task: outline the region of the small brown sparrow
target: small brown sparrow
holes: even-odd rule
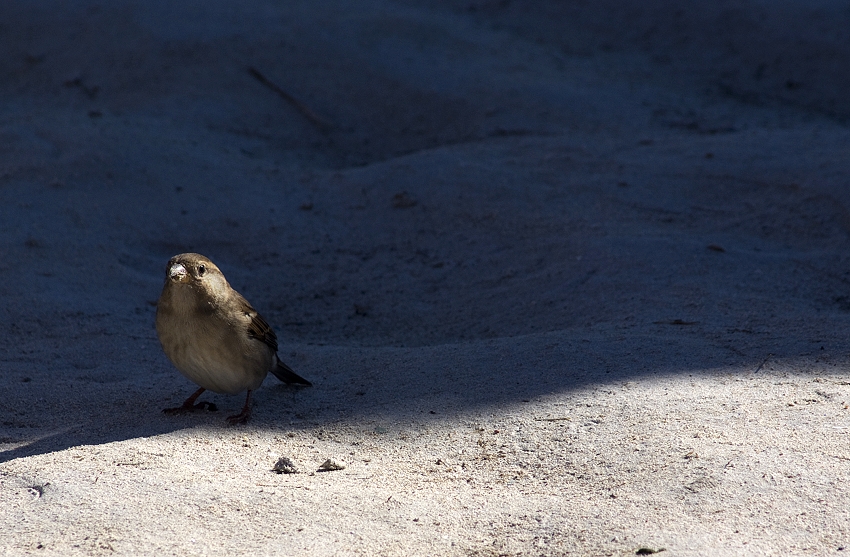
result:
[[[251,393],[259,387],[269,371],[285,383],[310,386],[310,382],[301,377],[278,358],[276,336],[267,323],[241,294],[231,287],[217,266],[204,256],[194,253],[184,253],[171,258],[167,264],[165,283],[157,305],[156,326],[159,339],[166,355],[183,375],[201,387],[184,402],[182,406],[163,410],[164,413],[175,414],[202,408],[203,404],[195,404],[196,399],[207,389],[218,393],[235,394],[248,390],[242,413],[226,418],[229,423],[246,423],[250,416]]]

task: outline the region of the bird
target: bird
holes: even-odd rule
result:
[[[312,386],[310,382],[297,374],[277,356],[277,337],[266,321],[242,295],[232,288],[219,268],[208,257],[195,253],[183,253],[174,256],[167,263],[163,289],[157,304],[155,325],[163,351],[176,368],[187,378],[200,386],[180,407],[163,409],[166,414],[178,414],[212,406],[208,403],[196,403],[197,398],[206,390],[224,394],[238,394],[247,390],[245,405],[240,413],[226,418],[230,424],[246,424],[251,414],[251,396],[270,372],[286,384]]]

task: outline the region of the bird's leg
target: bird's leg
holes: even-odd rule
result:
[[[203,388],[199,388],[196,392],[191,395],[180,407],[163,409],[163,412],[170,415],[180,414],[197,410],[206,409],[212,411],[218,410],[217,408],[213,403],[205,402],[195,404],[195,402],[200,395],[207,389]]]
[[[250,417],[251,412],[250,403],[252,391],[248,389],[245,404],[240,414],[228,417],[227,420],[230,424],[246,424]]]

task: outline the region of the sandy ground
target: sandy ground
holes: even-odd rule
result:
[[[0,2],[0,456],[0,553],[11,555],[626,555],[665,549],[664,555],[840,554],[850,550],[850,187],[850,11],[844,1],[594,2],[470,1],[256,2],[75,2]],[[294,390],[270,377],[256,395],[254,420],[245,427],[226,427],[223,417],[240,409],[242,397],[208,396],[221,410],[173,418],[160,413],[195,390],[163,356],[152,325],[167,258],[184,250],[208,254],[277,330],[284,360],[316,386]],[[292,460],[301,473],[278,475],[271,470],[281,456]],[[317,472],[329,457],[346,468]]]

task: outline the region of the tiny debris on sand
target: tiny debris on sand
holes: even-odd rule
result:
[[[296,474],[300,472],[290,458],[284,456],[278,459],[274,466],[273,471],[279,474]]]
[[[336,471],[345,469],[344,465],[332,459],[327,459],[319,466],[318,471],[322,472],[331,471]]]

